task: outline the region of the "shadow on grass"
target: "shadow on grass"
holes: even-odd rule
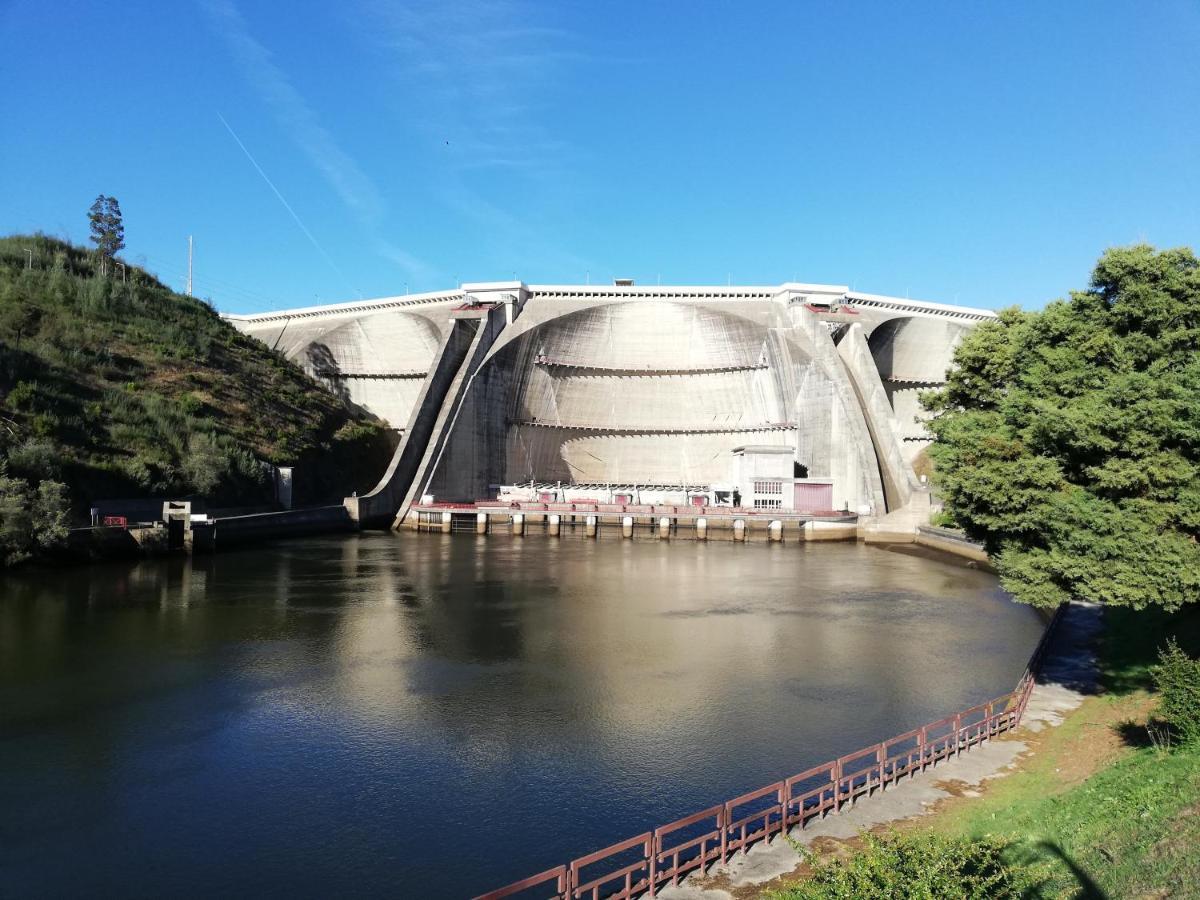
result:
[[[1194,656],[1200,654],[1200,605],[1193,604],[1171,614],[1157,609],[1136,610],[1125,608],[1109,608],[1105,610],[1106,623],[1101,654],[1103,685],[1107,691],[1116,694],[1125,694],[1138,690],[1149,690],[1153,685],[1151,669],[1157,663],[1159,649],[1173,636],[1186,653]]]
[[[1038,849],[1047,856],[1055,858],[1067,868],[1079,886],[1079,890],[1073,895],[1077,900],[1107,900],[1107,895],[1084,868],[1078,865],[1058,844],[1046,840],[1038,844]]]
[[[1053,861],[1062,866],[1070,876],[1074,883],[1070,888],[1057,879],[1045,878],[1023,890],[1021,896],[1027,900],[1037,900],[1070,897],[1074,900],[1108,900],[1108,895],[1085,868],[1081,866],[1062,849],[1061,845],[1051,841],[1042,841],[1031,847],[1026,846],[1025,857],[1021,861],[1023,865]],[[1072,888],[1073,892],[1068,894],[1063,892]]]
[[[1162,753],[1170,752],[1172,748],[1179,746],[1180,740],[1167,723],[1155,718],[1146,722],[1126,721],[1114,727],[1125,746],[1135,749],[1153,748]]]

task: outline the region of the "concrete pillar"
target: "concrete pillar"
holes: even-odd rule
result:
[[[525,522],[524,521],[524,515],[520,513],[514,513],[512,516],[512,535],[523,535]]]
[[[597,533],[597,517],[594,515],[588,515],[585,519],[585,536],[590,537],[596,537]]]
[[[779,520],[772,520],[769,524],[768,529],[768,533],[770,541],[778,542],[782,541],[782,522]]]
[[[658,524],[658,536],[661,538],[668,538],[670,535],[671,520],[667,517],[660,517]]]
[[[698,517],[695,522],[696,540],[706,540],[707,536],[707,521],[705,517]]]
[[[624,516],[622,519],[621,529],[622,527],[622,536],[625,538],[631,538],[633,534],[633,518],[630,516]]]
[[[452,513],[448,511],[443,511],[441,514],[441,532],[445,534],[451,533],[452,529]]]
[[[489,523],[488,514],[483,512],[477,512],[476,519],[476,533],[479,535],[486,535],[488,531],[488,527]]]
[[[745,541],[745,521],[739,518],[734,520],[733,525],[733,537],[734,541]]]
[[[550,514],[548,518],[548,533],[552,536],[558,536],[560,533],[561,518],[559,514]]]

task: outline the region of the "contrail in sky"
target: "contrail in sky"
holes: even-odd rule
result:
[[[289,203],[262,168],[223,116],[217,111],[217,116],[245,155],[285,208],[293,219],[309,240],[331,267],[361,299],[363,295],[350,281],[312,234]]]

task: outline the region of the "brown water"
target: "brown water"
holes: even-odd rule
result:
[[[989,575],[948,563],[904,556],[855,544],[790,545],[365,535],[304,540],[205,558],[9,575],[0,589],[0,896],[206,896],[222,893],[310,896],[387,894],[418,897],[463,896],[508,882],[1011,689],[1042,629],[1035,613],[1011,603]]]

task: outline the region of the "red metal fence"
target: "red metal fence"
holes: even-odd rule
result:
[[[535,897],[565,900],[628,900],[645,895],[652,897],[667,883],[674,885],[684,876],[719,859],[723,864],[730,855],[776,834],[798,828],[909,777],[1019,725],[1050,639],[1066,608],[1061,606],[1053,615],[1014,691],[1002,696],[750,792],[515,883],[479,896],[475,900],[499,900],[539,889]]]

